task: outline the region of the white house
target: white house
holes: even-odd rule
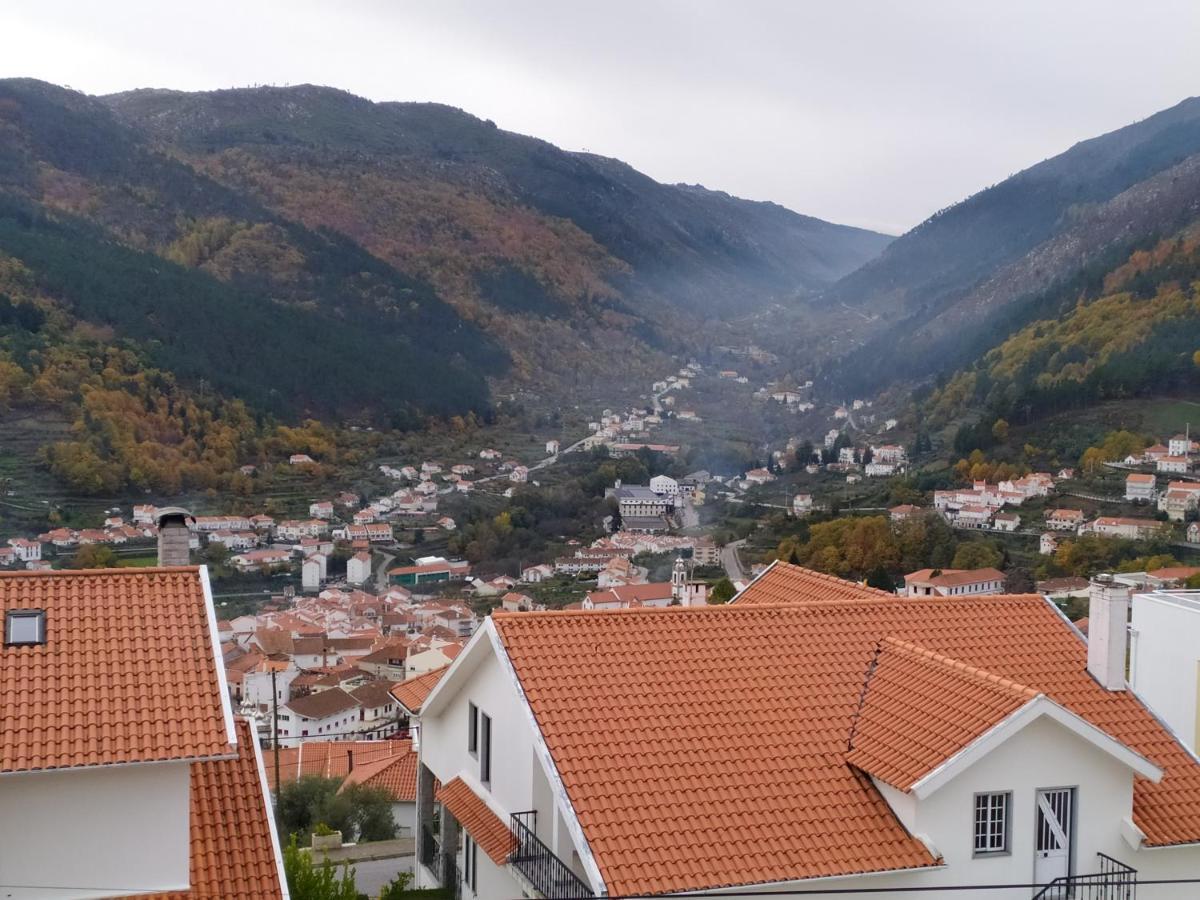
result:
[[[1039,554],[1044,555],[1052,555],[1057,551],[1059,538],[1050,532],[1046,532],[1041,534],[1039,541]]]
[[[793,514],[800,517],[806,516],[811,513],[813,506],[813,499],[810,493],[799,493],[793,496],[792,507]]]
[[[539,564],[537,565],[525,567],[522,571],[521,576],[521,581],[528,583],[539,583],[554,576],[554,567],[548,564]]]
[[[1015,532],[1020,524],[1020,515],[1014,512],[996,512],[992,518],[992,528],[996,530],[1008,532]]]
[[[328,558],[323,553],[315,553],[305,557],[301,565],[302,590],[307,591],[318,591],[326,576]]]
[[[1168,444],[1168,451],[1171,457],[1186,457],[1192,452],[1193,444],[1188,434],[1178,434],[1169,439]]]
[[[11,547],[15,557],[26,563],[33,561],[39,561],[42,557],[42,547],[41,542],[22,538],[10,538],[7,543]]]
[[[329,519],[333,517],[334,511],[334,505],[332,501],[318,501],[310,504],[309,509],[309,516],[313,518],[324,519]]]
[[[1144,473],[1131,473],[1126,476],[1125,499],[1133,501],[1153,501],[1156,493],[1156,480],[1154,474]]]
[[[680,484],[675,479],[665,475],[658,475],[653,477],[649,481],[649,489],[659,496],[675,498],[680,495]]]
[[[178,897],[288,896],[256,736],[247,719],[235,718],[226,688],[206,570],[195,568],[145,568],[120,571],[0,573],[0,608],[3,612],[0,682],[8,687],[0,711],[0,799],[0,894],[18,900],[73,900],[141,894]],[[154,640],[143,629],[128,627],[130,622],[153,623]]]
[[[347,582],[353,585],[363,585],[370,579],[372,570],[371,557],[367,551],[358,551],[347,562]]]
[[[1190,459],[1186,456],[1166,456],[1159,458],[1156,462],[1156,469],[1158,472],[1171,473],[1187,473],[1190,467]]]
[[[1124,684],[1123,594],[1102,583],[1092,595],[1091,620],[1108,639],[1089,646],[1041,595],[911,599],[867,595],[833,604],[795,592],[796,568],[777,563],[730,605],[713,608],[494,614],[429,694],[420,711],[417,886],[430,887],[456,876],[478,898],[622,896],[718,891],[736,894],[871,890],[882,897],[914,888],[939,888],[938,897],[977,900],[977,884],[1039,884],[1104,871],[1111,892],[1138,879],[1186,878],[1200,868],[1200,765]],[[435,805],[442,848],[453,848],[453,868],[431,854]],[[1192,898],[1194,885],[1156,885],[1158,897]],[[847,583],[822,575],[831,600]],[[711,722],[737,720],[740,727],[712,733]],[[795,717],[798,685],[811,699]]]
[[[411,837],[415,834],[416,818],[416,790],[418,761],[416,749],[409,740],[391,742],[400,746],[396,751],[357,765],[347,773],[339,790],[344,790],[351,785],[358,784],[383,790],[390,796],[392,816],[399,838]]]
[[[360,702],[340,687],[336,687],[292,699],[279,710],[279,741],[281,746],[296,746],[303,741],[344,739],[348,734],[357,734],[360,730]]]
[[[925,569],[905,575],[904,595],[911,597],[984,595],[1001,593],[1004,588],[1004,574],[992,567],[972,570],[942,569]]]
[[[1164,532],[1166,526],[1162,523],[1152,519],[1146,519],[1123,517],[1099,517],[1084,528],[1096,534],[1114,537],[1119,537],[1133,540],[1142,539],[1150,539]]]

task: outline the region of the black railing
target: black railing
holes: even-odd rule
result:
[[[419,854],[421,864],[432,871],[436,871],[434,868],[434,863],[439,851],[437,840],[432,830],[427,826],[423,826],[421,830]]]
[[[434,874],[444,889],[450,892],[456,900],[461,897],[461,877],[455,853],[444,853],[433,830],[426,826],[421,829],[419,845],[419,857],[421,864]]]
[[[516,844],[509,861],[533,888],[544,897],[568,900],[594,897],[592,889],[581,879],[537,837],[534,830],[536,817],[534,810],[511,814],[511,825]]]
[[[1034,900],[1136,900],[1137,870],[1103,853],[1098,853],[1099,871],[1095,873],[1057,877],[1034,895]]]

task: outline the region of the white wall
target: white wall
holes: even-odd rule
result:
[[[1098,871],[1097,852],[1105,853],[1139,870],[1139,878],[1167,878],[1200,872],[1200,848],[1134,851],[1121,835],[1121,823],[1131,810],[1133,773],[1122,764],[1049,719],[1039,719],[922,802],[900,795],[899,815],[916,835],[924,835],[944,858],[945,868],[904,874],[794,882],[798,888],[814,889],[827,884],[831,890],[862,886],[881,889],[920,886],[1033,882],[1035,794],[1038,788],[1076,787],[1074,870],[1079,875]],[[1011,854],[973,858],[973,800],[976,792],[1012,791]],[[1198,896],[1194,885],[1142,887],[1146,900],[1181,900]],[[988,890],[987,900],[1029,900],[1030,889]],[[937,892],[940,900],[973,900],[982,894],[966,889]],[[896,791],[884,791],[894,803]]]
[[[1167,598],[1144,594],[1133,596],[1132,609],[1131,684],[1140,696],[1176,733],[1194,751],[1197,745],[1197,679],[1200,666],[1200,594],[1196,604],[1170,602]]]
[[[508,824],[508,813],[537,810],[537,834],[565,863],[572,864],[578,853],[565,827],[556,827],[559,822],[550,780],[535,753],[533,734],[528,712],[508,674],[484,638],[467,659],[462,659],[454,674],[468,677],[445,683],[449,689],[457,682],[462,685],[451,695],[440,699],[438,713],[421,715],[421,760],[443,784],[462,774]],[[490,787],[479,784],[479,760],[467,752],[468,730],[468,705],[472,702],[492,719],[492,767]],[[512,876],[503,871],[502,888],[493,893],[484,893],[485,855],[480,851],[479,896],[488,900],[505,900],[520,895]]]
[[[57,889],[5,888],[1,894],[7,898],[90,898],[151,891],[186,890],[190,881],[189,806],[190,766],[182,762],[82,769],[67,771],[0,776],[0,885],[57,885]]]

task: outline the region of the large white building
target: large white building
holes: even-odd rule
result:
[[[1041,595],[900,598],[777,562],[730,605],[706,608],[496,614],[488,620],[425,700],[420,714],[417,883],[428,887],[458,879],[478,898],[624,896],[713,891],[747,893],[871,889],[880,895],[924,886],[951,900],[978,898],[978,884],[1057,884],[1063,897],[1083,877],[1103,872],[1114,896],[1134,880],[1184,878],[1200,870],[1200,764],[1128,688],[1124,676],[1127,588],[1109,580],[1093,586],[1090,645]],[[1156,898],[1194,898],[1194,884],[1158,885]],[[1029,897],[1026,886],[1006,896]]]

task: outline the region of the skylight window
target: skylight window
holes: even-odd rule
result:
[[[45,643],[45,610],[8,610],[5,615],[5,646],[36,645]]]

